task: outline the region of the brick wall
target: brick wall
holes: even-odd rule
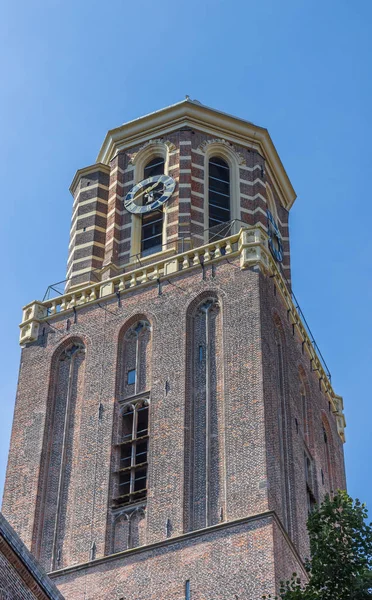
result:
[[[192,310],[208,297],[218,299],[220,324],[216,326],[216,355],[219,372],[216,382],[220,400],[219,414],[223,421],[223,442],[216,454],[224,464],[220,466],[220,476],[224,473],[224,509],[220,525],[273,510],[284,524],[279,435],[284,435],[285,450],[289,458],[288,483],[290,491],[291,538],[303,557],[307,551],[305,524],[307,509],[303,456],[305,442],[314,461],[319,499],[328,489],[322,418],[327,417],[333,488],[344,487],[342,444],[337,434],[335,420],[306,355],[302,355],[302,345],[292,332],[280,295],[275,292],[273,280],[253,270],[240,270],[237,258],[184,273],[171,281],[163,281],[160,296],[157,284],[129,292],[123,299],[100,300],[100,304],[77,307],[76,322],[71,316],[69,325],[65,316],[54,316],[52,329],[47,323],[38,340],[23,350],[3,508],[5,515],[48,569],[51,556],[44,556],[39,543],[43,503],[48,502],[43,493],[50,463],[48,458],[53,440],[50,414],[57,392],[54,384],[60,353],[73,342],[85,345],[83,385],[76,387],[73,439],[68,442],[72,473],[65,491],[72,507],[61,534],[62,554],[70,566],[88,562],[93,558],[101,559],[115,548],[112,501],[113,434],[118,413],[123,367],[123,336],[131,324],[146,317],[151,325],[151,374],[149,474],[145,518],[141,517],[137,543],[168,544],[170,538],[184,535],[187,450],[186,408],[192,400],[194,370],[187,370],[187,355],[190,349],[186,333]],[[271,546],[263,547],[266,538],[240,542],[216,533],[216,542],[206,542],[211,554],[202,553],[203,563],[208,558],[215,577],[221,568],[227,574],[232,567],[224,554],[241,543],[243,556],[259,565],[265,579],[271,563],[277,560]],[[101,578],[103,590],[107,580],[112,599],[113,576],[118,586],[129,577],[147,584],[147,597],[156,597],[148,581],[156,576],[148,559],[144,570],[142,559],[137,566]],[[277,331],[280,326],[283,341],[285,402],[287,407],[286,431],[281,433],[278,421],[279,390],[278,386]],[[295,418],[300,424],[299,391],[299,366],[309,389],[309,417],[312,443],[296,431]],[[97,569],[88,572],[99,598],[99,574],[107,569],[102,565]],[[76,599],[73,577],[69,575],[66,596]],[[179,597],[179,588],[170,587],[168,598]],[[175,559],[167,569],[177,572],[179,561]],[[325,475],[325,485],[320,486],[321,468]],[[187,537],[183,557],[189,554]],[[288,576],[294,567],[288,561]],[[257,544],[262,549],[263,557],[257,551]]]
[[[101,597],[107,600],[156,600],[160,599],[181,600],[185,598],[185,582],[189,581],[192,600],[232,600],[238,599],[260,600],[263,594],[274,593],[275,588],[274,539],[274,519],[268,516],[216,530],[203,531],[198,534],[189,534],[182,539],[170,540],[163,545],[121,553],[108,560],[99,561],[60,573],[55,573],[52,578],[66,598],[77,600],[94,600]],[[301,573],[301,567],[289,548],[287,552],[291,569]]]
[[[312,370],[311,361],[297,334],[293,329],[273,280],[261,277],[261,315],[266,433],[269,497],[269,507],[283,517],[283,507],[282,488],[283,474],[280,466],[281,458],[278,417],[280,413],[278,381],[277,337],[276,332],[280,329],[283,342],[284,362],[284,391],[287,408],[286,436],[290,469],[289,476],[289,484],[291,491],[290,505],[293,539],[303,557],[308,553],[308,544],[306,528],[307,513],[306,488],[304,460],[304,451],[308,453],[313,462],[313,490],[316,502],[321,501],[326,493],[346,488],[343,455],[343,444],[337,432],[336,420],[327,397],[320,388],[318,372]],[[327,463],[323,429],[324,420],[329,429],[328,442],[331,460],[332,482],[327,475]],[[301,383],[305,381],[307,406],[307,432],[305,431],[301,400]]]
[[[0,600],[63,600],[62,596],[55,586],[43,571],[5,519],[0,512]]]

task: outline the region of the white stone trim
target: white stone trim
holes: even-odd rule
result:
[[[103,218],[107,219],[107,215],[104,213],[103,213],[96,211],[92,211],[83,215],[78,216],[72,224],[72,225],[70,229],[70,234],[71,234],[77,222],[78,221],[84,218],[86,218],[95,215],[105,217]]]
[[[73,270],[73,266],[86,260],[95,259],[102,261],[104,259],[101,257],[99,257],[93,254],[91,254],[88,256],[73,260],[70,265],[68,269],[67,273],[70,273],[71,270]]]
[[[92,246],[96,246],[104,249],[106,245],[99,242],[91,241],[93,242],[88,242],[83,244],[79,244],[73,247],[74,248],[70,250],[69,255],[70,256],[72,252],[73,251],[84,248]]]
[[[110,172],[110,177],[114,176],[118,173],[124,174],[127,171],[125,171],[118,166],[115,166]]]
[[[257,164],[252,167],[249,167],[245,165],[240,165],[239,168],[246,171],[252,172],[257,169],[261,170],[261,169],[265,167],[261,166],[263,165]]]
[[[245,184],[249,186],[253,186],[259,183],[260,184],[265,188],[266,188],[266,183],[259,178],[257,178],[253,181],[250,181],[242,179],[239,180],[241,184]]]
[[[93,184],[92,184],[83,188],[79,189],[74,200],[73,205],[73,209],[78,202],[79,204],[79,196],[82,192],[89,191],[92,189],[100,188],[106,191],[108,191],[110,186],[106,186],[98,182]]]
[[[92,226],[87,226],[84,232],[84,228],[77,230],[76,229],[69,243],[68,248],[72,245],[77,235],[81,233],[85,233],[92,230],[96,230],[101,232],[106,233],[106,229],[99,226],[91,225]]]
[[[113,229],[114,228],[119,231],[122,231],[131,227],[131,223],[130,223],[120,226],[116,223],[112,223],[107,229],[106,231],[107,233]]]
[[[74,271],[74,276],[83,274],[88,272],[92,270],[93,267],[89,267],[82,269],[75,272]],[[68,270],[66,279],[69,279],[68,273],[70,272]]]
[[[97,197],[90,199],[78,203],[73,211],[71,219],[72,223],[78,211],[79,207],[87,205],[91,203],[98,202],[100,202],[107,205],[108,204],[108,200],[103,199]]]

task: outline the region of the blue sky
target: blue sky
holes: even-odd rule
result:
[[[365,501],[372,511],[372,481],[370,475],[372,406],[370,377],[372,370],[371,333],[371,193],[368,186],[372,171],[371,68],[372,45],[371,36],[372,3],[368,0],[345,1],[267,0],[190,0],[182,2],[138,0],[134,2],[114,0],[107,4],[93,0],[12,1],[4,0],[0,28],[0,64],[3,84],[0,99],[0,129],[2,288],[0,309],[2,341],[0,348],[0,492],[3,486],[19,363],[18,327],[22,305],[43,297],[48,284],[64,279],[72,201],[68,189],[76,170],[94,162],[107,129],[185,98],[185,93],[210,106],[267,127],[299,197],[291,212],[291,246],[294,290],[331,371],[335,392],[344,396],[347,425],[346,463],[349,493]]]

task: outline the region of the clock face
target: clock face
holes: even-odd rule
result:
[[[283,249],[281,237],[278,227],[270,211],[267,211],[268,228],[269,240],[269,247],[272,254],[277,262],[282,262],[283,258]]]
[[[150,177],[136,184],[126,196],[124,203],[125,208],[130,212],[136,214],[143,214],[154,210],[162,206],[171,196],[175,188],[176,182],[172,177],[163,174]]]

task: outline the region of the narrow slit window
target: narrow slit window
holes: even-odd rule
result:
[[[306,395],[304,390],[301,390],[301,406],[302,416],[303,432],[306,437],[307,434],[307,400]]]
[[[139,438],[147,435],[148,431],[148,407],[146,406],[137,411],[137,438]]]

